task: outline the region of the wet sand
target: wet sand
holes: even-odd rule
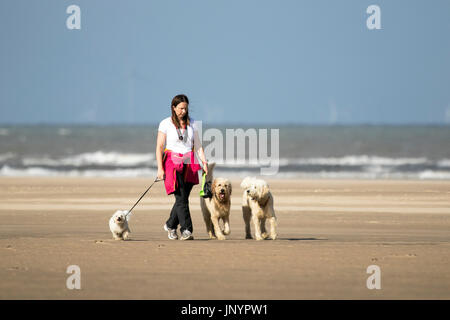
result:
[[[3,274],[0,281],[0,299],[450,299],[450,181],[290,180],[268,180],[275,200],[279,239],[262,241],[244,240],[244,226],[240,205],[242,191],[237,180],[232,180],[233,187],[230,237],[226,241],[208,240],[200,210],[197,185],[192,191],[190,205],[194,228],[195,241],[170,241],[162,228],[174,201],[173,196],[166,196],[162,183],[157,183],[134,210],[130,223],[132,241],[113,241],[107,222],[116,209],[128,210],[151,183],[152,179],[134,178],[27,178],[0,178],[0,268]],[[81,290],[69,290],[66,286],[68,265],[78,265],[81,270]],[[381,290],[368,290],[366,268],[375,264],[381,269]]]

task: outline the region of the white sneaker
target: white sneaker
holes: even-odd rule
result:
[[[189,230],[184,230],[181,236],[180,240],[194,240],[194,238],[192,234]]]
[[[176,229],[172,229],[168,228],[166,224],[164,226],[164,230],[168,232],[168,238],[171,240],[177,240],[178,238],[177,231]]]

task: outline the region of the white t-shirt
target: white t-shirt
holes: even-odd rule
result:
[[[184,140],[180,140],[176,127],[173,123],[171,117],[168,117],[160,122],[158,130],[165,134],[166,134],[166,148],[174,152],[181,153],[186,153],[192,150],[193,142],[196,152],[201,146],[201,145],[198,133],[197,123],[191,117],[190,124],[187,128],[187,136]],[[186,129],[180,129],[180,134],[184,137],[186,133],[185,132]]]

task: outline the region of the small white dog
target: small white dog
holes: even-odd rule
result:
[[[230,214],[232,186],[229,180],[224,178],[216,178],[212,180],[213,172],[216,163],[212,163],[208,165],[208,173],[206,177],[206,181],[212,181],[211,188],[212,194],[212,198],[206,198],[200,197],[200,204],[208,235],[209,235],[210,239],[226,240],[225,235],[230,234],[229,217]],[[220,218],[223,222],[224,229],[222,229],[219,223]]]
[[[117,210],[110,219],[109,222],[109,227],[114,239],[117,240],[128,240],[129,238],[129,233],[132,233],[131,232],[128,225],[129,215],[127,215],[128,211]]]
[[[274,241],[277,237],[277,233],[276,229],[277,225],[277,221],[274,210],[274,201],[268,185],[264,180],[248,177],[247,177],[242,182],[240,187],[244,189],[242,207],[245,226],[246,239],[252,239],[250,227],[250,219],[252,220],[254,227],[256,240],[262,240],[270,237]],[[269,235],[266,231],[265,224],[267,218],[270,225],[270,230]]]

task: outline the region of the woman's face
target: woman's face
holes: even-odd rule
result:
[[[183,120],[187,112],[188,108],[188,104],[185,102],[181,102],[175,107],[174,108],[175,112],[179,120]]]

